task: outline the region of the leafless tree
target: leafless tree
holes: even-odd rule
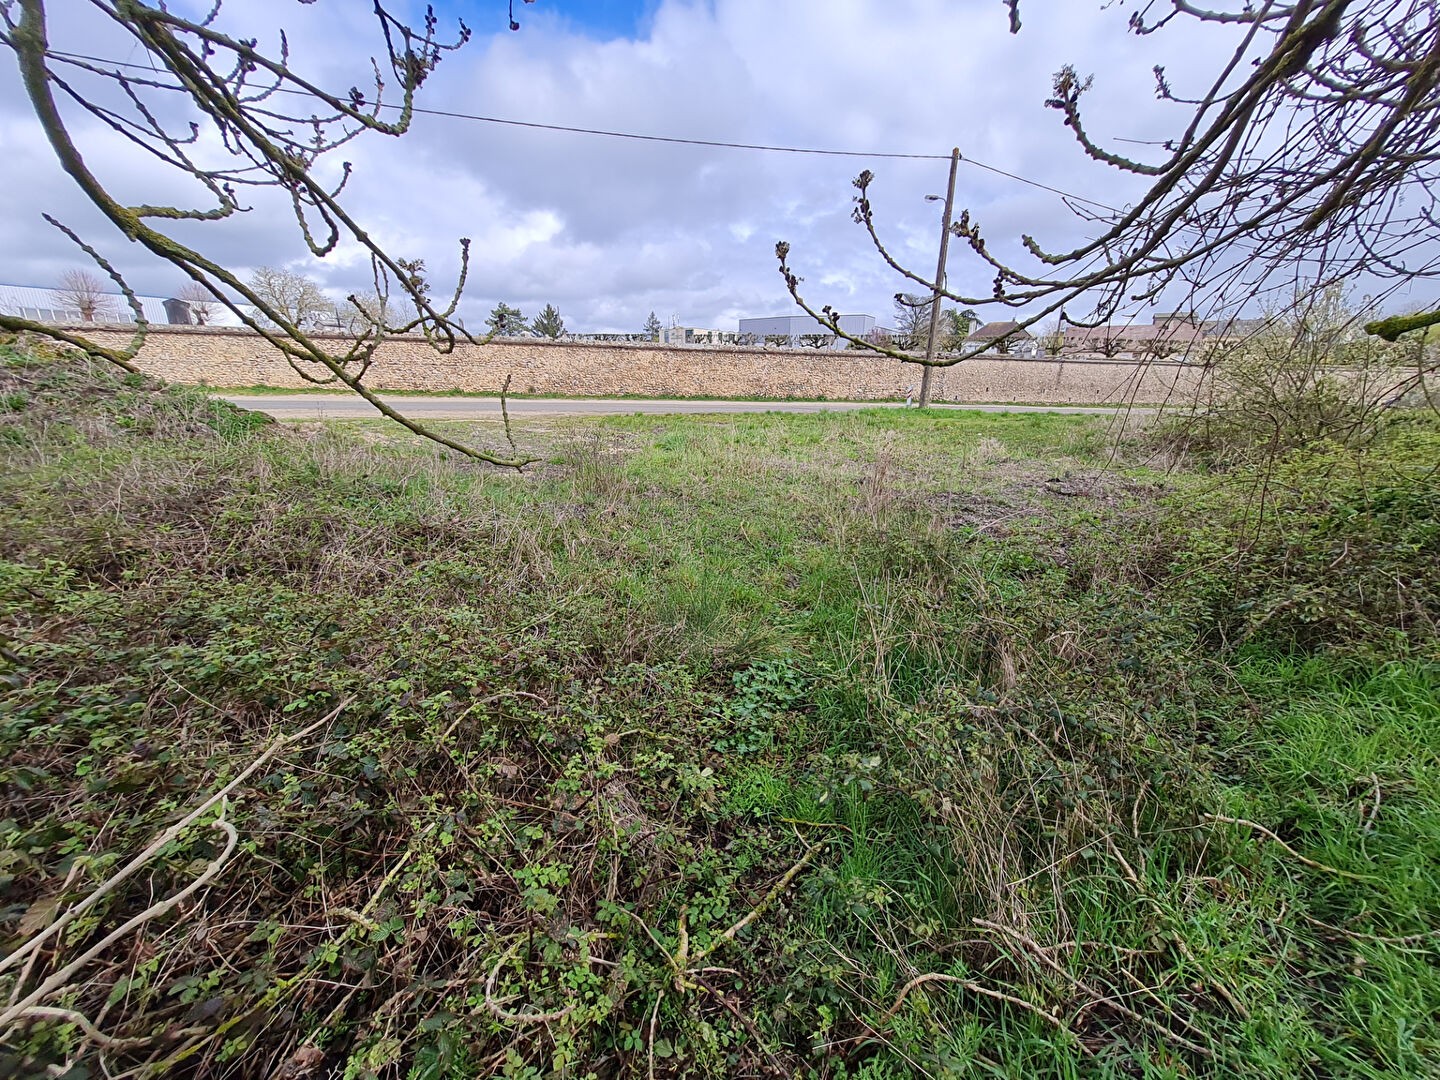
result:
[[[287,322],[304,329],[333,329],[337,323],[336,306],[321,290],[318,284],[300,273],[277,267],[259,267],[248,279],[249,288],[261,301],[266,312],[272,311],[280,313]]]
[[[176,298],[184,302],[197,325],[208,325],[223,308],[209,291],[194,281],[190,281],[183,285],[175,294]]]
[[[343,332],[353,334],[363,333],[367,327],[378,325],[383,327],[392,318],[391,301],[374,290],[353,295],[343,302],[334,306],[334,324]]]
[[[336,181],[325,181],[315,166],[324,155],[367,133],[400,137],[411,125],[417,91],[446,54],[464,45],[471,33],[462,22],[452,40],[441,38],[436,16],[428,10],[420,27],[408,25],[377,2],[373,10],[383,58],[371,64],[367,89],[328,90],[292,65],[288,42],[247,5],[234,10],[252,26],[221,29],[230,13],[218,2],[197,18],[142,0],[89,0],[90,17],[104,20],[131,40],[127,66],[89,60],[51,45],[50,35],[60,24],[48,17],[44,0],[0,0],[0,40],[16,57],[20,78],[51,148],[72,180],[123,236],[174,267],[282,353],[297,373],[310,382],[342,384],[407,429],[469,457],[515,468],[526,463],[511,443],[509,453],[494,453],[461,443],[400,413],[374,393],[364,380],[381,344],[396,334],[420,335],[438,352],[450,353],[459,342],[479,342],[454,317],[469,266],[469,241],[460,240],[460,271],[448,299],[434,300],[417,262],[400,260],[383,250],[340,200],[351,170],[346,163]],[[322,259],[343,243],[368,255],[375,291],[389,303],[385,320],[371,322],[347,340],[318,339],[302,321],[276,306],[231,270],[192,245],[200,226],[233,218],[249,209],[249,196],[277,193],[287,201],[309,254]],[[75,139],[78,127],[62,113],[61,100],[195,184],[198,206],[125,204],[86,159]],[[61,222],[46,216],[114,280],[135,314],[136,330],[127,346],[111,346],[69,330],[8,315],[0,316],[0,329],[45,334],[130,370],[150,328],[137,297],[110,262]],[[208,161],[214,145],[229,154],[217,164]],[[259,44],[265,35],[277,43],[268,51]]]
[[[930,297],[906,293],[897,295],[894,299],[894,314],[896,322],[896,344],[900,349],[924,352],[929,334],[932,301]]]
[[[1194,343],[1198,342],[1198,334],[1179,332],[1181,333],[1161,333],[1152,335],[1143,339],[1137,343],[1136,352],[1143,359],[1164,361],[1183,353]]]
[[[1297,277],[1322,286],[1364,274],[1401,281],[1440,272],[1435,193],[1440,140],[1440,0],[1216,0],[1207,8],[1186,0],[1152,0],[1130,15],[1130,29],[1140,37],[1199,23],[1233,31],[1233,50],[1210,83],[1188,98],[1173,88],[1163,68],[1156,68],[1156,95],[1181,109],[1175,135],[1141,158],[1104,148],[1089,134],[1082,103],[1092,81],[1067,65],[1056,76],[1047,106],[1057,111],[1085,154],[1103,166],[1149,180],[1149,189],[1122,210],[1083,200],[1069,200],[1091,237],[1072,249],[1050,250],[1029,235],[1021,238],[1029,264],[1009,263],[992,249],[975,214],[963,208],[952,231],[991,282],[989,291],[971,296],[941,288],[940,294],[961,305],[1025,309],[1018,330],[1057,316],[1074,325],[1095,326],[1113,321],[1128,305],[1149,305],[1168,291],[1184,291],[1190,307],[1201,312],[1234,306],[1236,299],[1279,295],[1293,289]],[[874,177],[868,170],[856,178],[855,220],[865,228],[879,255],[919,293],[933,294],[936,284],[899,263],[878,234],[869,192]],[[781,272],[797,304],[843,337],[834,309],[805,300],[785,242],[776,245]],[[1370,327],[1386,335],[1440,322],[1440,310]],[[958,363],[981,351],[973,346],[935,361],[937,367]],[[1019,32],[1022,0],[1008,0],[1012,32]],[[851,341],[903,360],[912,358],[852,337]]]
[[[52,291],[52,297],[55,304],[67,313],[74,313],[82,322],[103,322],[112,320],[116,314],[114,294],[106,292],[102,280],[88,270],[72,269],[62,274],[59,287]]]
[[[1112,359],[1131,347],[1129,340],[1124,336],[1124,328],[1119,328],[1112,332],[1108,326],[1103,334],[1091,342],[1093,349],[1108,359]]]
[[[1046,356],[1053,357],[1059,356],[1064,349],[1065,341],[1064,329],[1058,317],[1047,320],[1038,326],[1036,336],[1041,350]]]

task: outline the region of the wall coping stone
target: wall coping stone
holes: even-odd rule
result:
[[[729,345],[598,341],[570,338],[501,337],[486,340],[482,338],[473,343],[456,341],[470,349],[497,346],[548,348],[588,348],[622,350],[648,350],[702,354],[806,357],[811,358],[829,357],[837,360],[894,361],[893,357],[861,350],[837,350]],[[1027,357],[985,353],[967,359],[1020,364],[1089,365],[1140,368],[1172,367],[1192,370],[1200,365],[1174,360],[1142,360],[1096,357]],[[151,324],[146,333],[241,338],[264,340],[261,335],[247,327]],[[134,324],[120,323],[55,324],[61,329],[80,334],[86,331],[112,333],[133,332]],[[423,334],[391,335],[384,340],[398,344],[428,344]],[[307,335],[319,341],[354,341],[353,335],[316,331]],[[958,367],[968,361],[962,360],[950,365],[937,365],[938,370]]]

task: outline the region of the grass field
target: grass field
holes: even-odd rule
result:
[[[517,434],[542,460],[521,474],[476,467],[372,424],[286,427],[207,398],[4,346],[0,357],[0,946],[0,1074],[85,1076],[606,1077],[1405,1077],[1440,1075],[1440,524],[1434,425],[1401,425],[1379,448],[1283,465],[1258,504],[1243,475],[1210,473],[1103,417],[878,411],[826,414],[548,419]],[[130,874],[120,873],[159,833],[207,806]]]

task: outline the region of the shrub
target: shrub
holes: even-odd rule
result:
[[[1283,646],[1360,645],[1405,649],[1423,641],[1433,641],[1440,623],[1440,501],[1435,462],[1440,461],[1440,423],[1428,416],[1398,420],[1379,430],[1369,444],[1357,447],[1333,443],[1289,452],[1273,463],[1234,470],[1197,502],[1187,498],[1183,525],[1190,539],[1178,563],[1180,587],[1203,601],[1204,619],[1211,630],[1229,642],[1261,637]]]
[[[1272,460],[1297,449],[1326,443],[1357,447],[1372,439],[1383,421],[1386,406],[1405,382],[1402,371],[1434,360],[1421,342],[1390,344],[1365,334],[1361,328],[1370,311],[1353,303],[1343,289],[1333,287],[1298,296],[1286,310],[1267,314],[1264,328],[1240,340],[1218,342],[1207,360],[1209,376],[1204,394],[1189,412],[1161,427],[1160,439],[1196,452],[1210,463],[1223,466]]]

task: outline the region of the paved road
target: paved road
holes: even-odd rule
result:
[[[634,399],[526,399],[511,399],[507,405],[512,416],[600,415],[642,413],[669,414],[781,412],[807,413],[868,408],[900,408],[900,403],[812,401],[776,401],[772,402]],[[309,394],[277,395],[220,395],[240,406],[267,413],[281,419],[363,419],[380,415],[364,400],[352,395]],[[398,410],[419,419],[493,419],[499,416],[499,398],[490,397],[434,397],[402,396],[385,399]],[[991,412],[1038,412],[1110,414],[1118,410],[1107,407],[1004,405],[945,405],[935,408]]]

